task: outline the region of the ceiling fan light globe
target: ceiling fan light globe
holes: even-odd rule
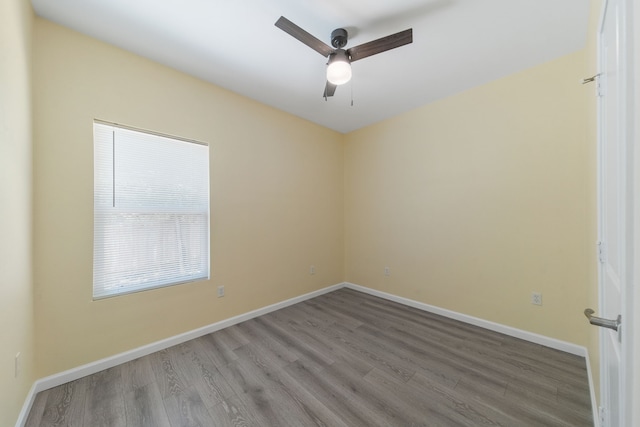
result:
[[[333,61],[328,65],[327,70],[327,80],[331,83],[335,85],[341,85],[346,83],[350,80],[352,76],[352,72],[351,67],[349,63],[344,61]]]

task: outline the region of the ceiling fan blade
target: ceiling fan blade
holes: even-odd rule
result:
[[[334,96],[335,91],[337,87],[337,85],[333,84],[328,81],[327,80],[323,96],[323,98],[331,97]]]
[[[319,53],[325,57],[329,56],[329,54],[333,52],[332,48],[306,31],[284,17],[282,16],[276,21],[275,26],[279,28]]]
[[[347,50],[347,54],[351,57],[351,62],[359,60],[379,53],[412,43],[413,40],[412,35],[412,29],[408,29],[370,42],[369,42],[353,47]]]

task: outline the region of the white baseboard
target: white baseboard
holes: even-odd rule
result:
[[[32,387],[26,399],[15,427],[22,427],[25,423],[37,393],[127,362],[208,334],[242,322],[345,287],[422,310],[508,335],[586,358],[588,374],[594,410],[594,419],[597,423],[597,408],[587,350],[585,347],[515,328],[467,315],[358,285],[351,283],[345,282],[296,297],[217,322],[212,324],[106,358],[37,380]]]
[[[23,427],[27,420],[30,411],[34,402],[37,393],[36,386],[37,380],[32,386],[28,393],[16,423],[16,427]]]
[[[331,286],[258,309],[236,316],[190,331],[106,358],[37,380],[32,387],[26,398],[15,427],[22,427],[25,423],[34,401],[37,393],[78,379],[130,361],[190,340],[212,333],[225,328],[315,297],[344,287],[344,282],[336,285]]]
[[[392,301],[408,306],[477,326],[490,330],[552,348],[576,355],[585,357],[587,351],[585,347],[519,329],[449,310],[391,294],[351,283],[344,283],[345,287]]]
[[[344,287],[355,290],[392,301],[405,305],[453,319],[518,338],[572,354],[585,358],[593,415],[594,427],[599,427],[600,423],[598,405],[596,398],[592,372],[588,349],[585,347],[537,334],[482,319],[412,300],[351,283],[345,282]]]
[[[600,420],[588,350],[586,347],[541,335],[511,327],[482,319],[434,306],[413,300],[358,285],[351,283],[345,282],[344,287],[396,302],[401,304],[477,326],[490,330],[562,351],[585,358],[593,415],[594,427],[600,427]]]

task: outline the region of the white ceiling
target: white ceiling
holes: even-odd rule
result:
[[[40,16],[282,110],[343,133],[357,129],[450,95],[578,50],[585,47],[589,5],[588,0],[375,0],[325,0],[321,1],[279,0],[32,0],[36,13]],[[273,25],[281,14],[329,45],[332,29],[343,27],[349,31],[348,48],[412,27],[414,43],[352,63],[353,81],[337,88],[335,96],[326,102],[322,96],[325,83],[325,58]]]

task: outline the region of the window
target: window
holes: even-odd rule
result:
[[[207,144],[146,132],[107,123],[94,121],[94,258],[93,295],[95,299],[209,278],[209,148]]]

